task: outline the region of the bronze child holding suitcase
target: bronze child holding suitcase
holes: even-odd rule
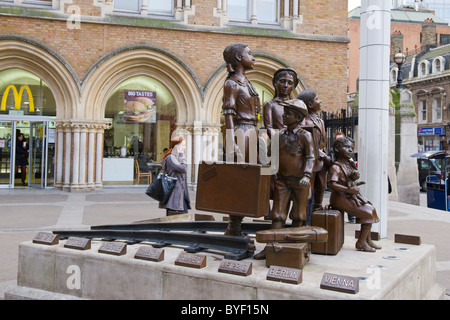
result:
[[[284,106],[283,122],[287,126],[280,131],[279,158],[279,170],[275,177],[273,206],[271,214],[272,224],[272,229],[279,229],[283,228],[288,215],[290,201],[292,198],[292,227],[301,227],[306,226],[307,214],[307,204],[310,191],[310,180],[314,163],[314,147],[311,133],[303,129],[300,125],[308,112],[306,105],[300,100],[290,100],[279,103]],[[253,257],[257,260],[265,258],[265,249]]]
[[[361,228],[360,235],[356,243],[356,249],[368,252],[373,252],[382,248],[371,240],[371,229],[372,223],[380,222],[376,210],[370,202],[361,195],[358,185],[363,184],[357,181],[360,175],[350,161],[353,157],[354,147],[353,141],[347,137],[343,137],[336,140],[333,147],[336,155],[336,160],[329,169],[328,179],[329,185],[332,191],[330,198],[330,204],[333,209],[344,211],[356,217],[356,223],[361,223]]]

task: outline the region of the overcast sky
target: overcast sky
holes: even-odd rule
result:
[[[361,4],[361,0],[348,0],[348,11],[350,11],[354,9],[356,7],[360,6]]]

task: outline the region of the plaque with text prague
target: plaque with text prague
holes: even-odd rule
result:
[[[335,291],[352,294],[355,294],[359,292],[359,279],[355,277],[352,277],[327,273],[324,273],[320,286],[321,289],[323,289]]]
[[[274,281],[292,284],[300,284],[302,281],[302,270],[276,266],[271,266],[268,271],[266,278],[266,280]]]
[[[135,259],[146,260],[148,261],[159,262],[164,260],[164,250],[162,249],[157,249],[145,246],[141,246],[137,251],[135,255]]]
[[[80,250],[87,250],[91,248],[91,241],[90,239],[74,237],[69,237],[69,238],[64,245],[65,248]]]
[[[248,262],[229,260],[223,260],[220,265],[218,271],[224,273],[235,274],[233,275],[247,276],[252,274],[252,263]]]
[[[194,254],[183,252],[178,255],[178,256],[175,262],[175,265],[183,266],[188,267],[200,269],[206,267],[206,257],[207,256],[203,255]]]
[[[125,255],[127,250],[127,246],[125,243],[117,242],[111,242],[107,243],[103,243],[97,252],[101,253],[119,256],[124,255]]]
[[[35,237],[32,242],[37,244],[50,245],[50,246],[53,245],[59,244],[59,236],[56,234],[47,233],[43,232],[39,232]]]

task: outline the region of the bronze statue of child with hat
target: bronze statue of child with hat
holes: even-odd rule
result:
[[[292,208],[291,212],[292,222],[292,227],[302,227],[306,226],[307,214],[307,204],[310,191],[310,183],[314,162],[314,147],[311,133],[305,130],[301,127],[301,123],[308,113],[308,110],[303,101],[295,99],[281,102],[284,108],[284,112],[282,117],[285,127],[280,131],[279,146],[279,169],[275,176],[273,204],[271,215],[272,225],[272,229],[280,229],[284,227],[288,215],[289,205],[289,201],[292,200]],[[265,249],[253,257],[256,259],[265,259]]]

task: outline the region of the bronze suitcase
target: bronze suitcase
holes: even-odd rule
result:
[[[304,243],[271,243],[266,246],[266,267],[275,266],[298,269],[302,269],[309,260],[310,254],[308,248],[308,244]]]
[[[321,210],[317,210],[312,212],[311,223],[312,226],[321,227],[328,231],[328,241],[321,243],[315,243],[311,244],[311,252],[315,254],[335,255],[339,252],[343,245],[344,241],[344,220],[342,215],[339,210],[333,210],[328,208]]]
[[[263,166],[257,164],[217,163],[208,164],[202,161],[199,166],[197,186],[196,209],[199,210],[226,214],[238,216],[242,216],[258,218],[269,214],[270,175],[262,175]]]
[[[299,227],[295,228],[272,229],[257,231],[256,234],[256,241],[260,243],[279,242],[295,242],[308,243],[323,242],[327,241],[328,237],[328,233],[325,229],[318,227]]]

